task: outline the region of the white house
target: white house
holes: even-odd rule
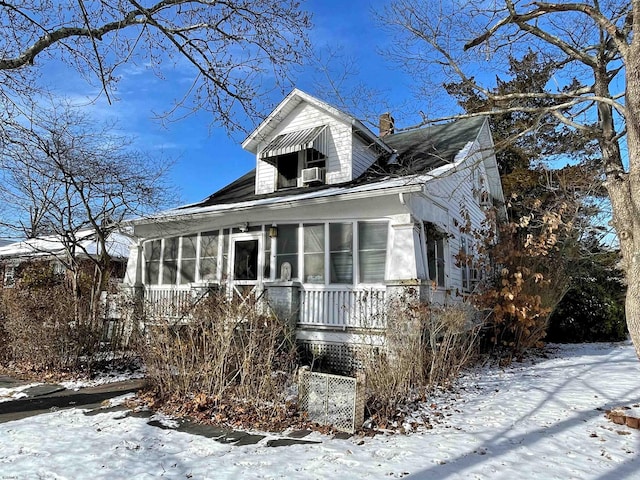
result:
[[[477,117],[394,134],[392,118],[388,114],[381,117],[381,135],[377,135],[353,117],[297,89],[292,91],[241,145],[256,156],[256,168],[203,201],[132,221],[135,236],[141,240],[131,251],[126,281],[152,302],[180,306],[205,287],[219,284],[240,295],[259,294],[281,315],[296,323],[297,340],[320,352],[359,342],[364,331],[385,331],[383,307],[393,294],[410,289],[423,299],[442,304],[452,302],[473,288],[475,278],[469,268],[456,265],[455,254],[471,250],[473,239],[460,231],[467,214],[473,228],[482,225],[487,207],[505,205],[487,118]]]
[[[64,264],[68,261],[67,257],[69,252],[69,239],[65,242],[60,235],[46,235],[7,244],[0,247],[0,287],[13,287],[16,277],[16,271],[20,263],[38,261],[49,262],[54,273],[63,273],[66,268]],[[131,236],[121,232],[112,232],[106,239],[106,249],[115,267],[115,276],[122,278],[119,272],[124,272],[124,266],[128,259],[130,249],[134,241]],[[92,256],[97,256],[99,252],[95,231],[91,229],[84,229],[74,233],[74,245],[77,258]]]

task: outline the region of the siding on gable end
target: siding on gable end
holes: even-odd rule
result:
[[[354,135],[353,138],[352,171],[353,179],[357,178],[361,175],[376,161],[377,157],[374,150],[370,144],[366,144],[361,138]]]
[[[265,194],[275,192],[275,167],[272,165],[264,161],[258,160],[256,170],[256,181],[255,194]]]
[[[281,122],[278,127],[268,139],[260,145],[258,152],[273,138],[281,134],[307,129],[321,125],[327,125],[329,130],[328,137],[328,150],[326,182],[330,184],[345,182],[352,180],[351,157],[352,142],[351,135],[351,126],[322,111],[311,105],[304,103],[295,109],[285,118]],[[256,186],[256,194],[272,193],[276,188],[276,175],[275,168],[270,164],[262,160],[257,155]]]

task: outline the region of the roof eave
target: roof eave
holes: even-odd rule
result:
[[[254,201],[224,204],[224,208],[217,210],[211,207],[204,207],[198,211],[186,212],[169,211],[152,217],[147,217],[129,221],[133,225],[146,225],[154,223],[165,223],[178,220],[196,220],[202,218],[213,217],[228,215],[230,211],[235,213],[253,209],[276,210],[294,207],[320,205],[340,201],[345,201],[384,196],[392,196],[402,193],[422,192],[423,184],[418,182],[392,187],[382,187],[378,189],[369,189],[352,192],[347,192],[300,199],[284,197],[276,197],[272,203],[258,204]]]

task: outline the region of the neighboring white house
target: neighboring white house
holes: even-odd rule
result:
[[[460,233],[467,214],[473,228],[480,228],[488,206],[505,206],[487,118],[479,117],[393,134],[393,120],[388,114],[381,117],[381,136],[375,134],[353,117],[297,89],[292,91],[241,145],[256,156],[256,168],[203,201],[132,221],[135,236],[140,240],[130,254],[126,283],[139,289],[151,303],[166,300],[173,306],[194,297],[194,291],[219,284],[238,294],[261,294],[280,315],[296,323],[297,339],[320,352],[361,342],[363,332],[384,331],[383,307],[392,295],[410,289],[423,299],[444,305],[473,290],[475,278],[470,268],[457,266],[454,257],[463,250],[472,251],[473,237]]]
[[[42,261],[49,262],[54,273],[64,273],[69,248],[59,235],[48,235],[11,243],[0,247],[0,270],[2,274],[0,278],[2,287],[13,287],[16,277],[16,272],[20,264],[29,261]],[[118,232],[112,232],[106,240],[106,249],[115,265],[123,265],[127,262],[130,249],[134,242],[131,236]],[[88,256],[94,256],[98,254],[98,247],[94,230],[86,229],[74,233],[76,256],[80,258]],[[116,275],[118,275],[117,270],[125,270],[116,268]]]

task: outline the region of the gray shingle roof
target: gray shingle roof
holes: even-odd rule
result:
[[[457,154],[470,142],[475,140],[484,121],[485,117],[473,117],[452,122],[403,132],[386,136],[382,140],[397,152],[397,162],[387,164],[388,158],[382,158],[359,178],[339,185],[326,185],[308,186],[259,195],[255,195],[255,169],[214,193],[200,203],[189,205],[189,207],[201,207],[274,197],[280,197],[297,194],[303,191],[307,192],[340,186],[346,187],[381,180],[391,175],[413,175],[425,173],[435,168],[452,162]]]

